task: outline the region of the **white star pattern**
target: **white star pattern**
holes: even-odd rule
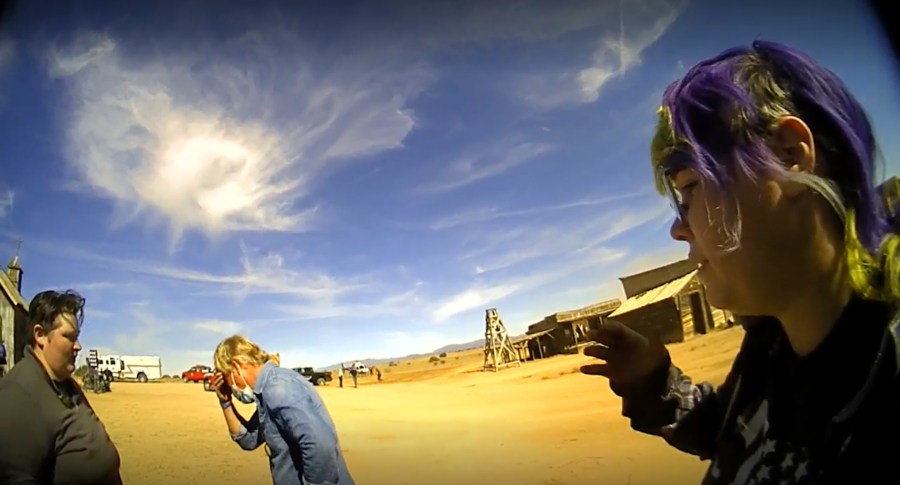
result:
[[[795,479],[799,481],[799,480],[807,475],[807,464],[804,460],[804,462],[799,463],[797,468],[795,472]]]
[[[781,465],[781,469],[785,471],[789,469],[793,466],[793,461],[794,453],[792,452],[787,452],[784,459]]]

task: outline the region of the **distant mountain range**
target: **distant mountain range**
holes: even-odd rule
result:
[[[377,359],[365,358],[367,359],[356,359],[368,367],[386,365],[393,361],[407,360],[435,355],[446,352],[447,353],[455,352],[479,348],[483,348],[485,344],[485,338],[463,343],[446,345],[431,352],[418,354],[412,354],[400,357],[396,357]],[[321,371],[334,370],[340,368],[341,363],[336,363],[317,370]],[[349,365],[353,361],[349,361],[344,363]],[[511,340],[516,337],[510,336]]]

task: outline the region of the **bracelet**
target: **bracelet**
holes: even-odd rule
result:
[[[229,400],[230,401],[223,401],[225,402],[220,401],[220,405],[223,410],[224,410],[231,406],[232,404],[233,403]]]

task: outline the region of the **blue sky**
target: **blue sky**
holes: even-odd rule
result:
[[[667,237],[672,214],[653,192],[648,159],[648,143],[661,90],[694,62],[758,37],[797,45],[843,76],[868,109],[879,133],[897,133],[900,110],[897,68],[873,16],[852,1],[828,1],[828,8],[797,7],[769,1],[516,2],[489,2],[303,2],[304,6],[241,7],[238,2],[149,2],[139,7],[109,1],[52,8],[35,2],[18,12],[0,42],[0,145],[4,146],[0,182],[0,257],[12,257],[15,237],[23,238],[24,297],[47,288],[76,288],[88,298],[82,345],[111,352],[161,355],[166,373],[177,373],[193,363],[209,363],[215,344],[230,333],[242,332],[293,365],[323,365],[356,358],[404,355],[481,337],[485,308],[496,306],[513,334],[548,314],[622,296],[618,277],[682,258],[687,248]],[[898,139],[881,138],[889,175],[900,173]]]

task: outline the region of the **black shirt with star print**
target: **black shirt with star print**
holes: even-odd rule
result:
[[[723,385],[715,387],[708,383],[695,384],[671,362],[642,385],[617,391],[623,398],[623,412],[635,430],[662,436],[674,447],[711,462],[702,484],[735,484],[876,483],[893,483],[900,457],[896,441],[900,435],[900,365],[900,311],[887,304],[853,298],[825,340],[812,354],[800,358],[793,352],[777,319],[758,319],[747,325],[743,344]]]

